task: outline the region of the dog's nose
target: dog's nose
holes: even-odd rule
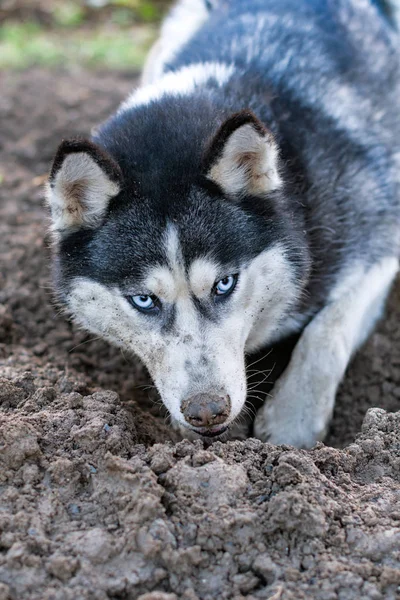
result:
[[[198,394],[182,402],[181,409],[186,421],[191,425],[198,428],[211,427],[224,423],[230,415],[230,400],[229,396],[222,396],[211,394]]]

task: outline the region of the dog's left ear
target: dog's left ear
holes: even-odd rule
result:
[[[216,184],[225,194],[236,198],[240,198],[246,195],[264,195],[277,189],[283,185],[279,172],[279,154],[278,147],[271,132],[267,130],[254,114],[249,111],[243,111],[234,115],[224,122],[215,136],[205,157],[204,169],[207,178]]]
[[[118,165],[110,155],[99,146],[87,139],[64,140],[59,147],[53,163],[47,188],[47,200],[51,209],[53,225],[53,231],[62,236],[83,227],[94,228],[100,225],[107,210],[110,200],[120,192],[122,184],[122,174]]]

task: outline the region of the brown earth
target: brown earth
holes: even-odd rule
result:
[[[327,443],[307,452],[273,446],[254,440],[217,442],[206,448],[202,442],[179,441],[157,409],[155,390],[138,387],[150,383],[137,361],[71,327],[51,304],[47,218],[42,199],[42,182],[57,144],[63,136],[88,133],[91,127],[105,118],[131,88],[133,82],[124,75],[76,71],[58,74],[35,70],[28,73],[1,75],[0,120],[0,377],[0,600],[102,600],[107,598],[153,600],[268,599],[375,600],[400,598],[400,412],[400,384],[399,307],[400,285],[393,291],[385,319],[351,366],[341,390]],[[266,360],[266,369],[275,359],[271,355]]]

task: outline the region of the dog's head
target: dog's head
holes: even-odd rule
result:
[[[51,208],[56,251],[55,262],[56,284],[60,297],[77,322],[93,332],[138,355],[146,365],[170,413],[180,424],[205,435],[219,435],[240,413],[246,399],[245,352],[255,349],[277,337],[290,310],[299,297],[304,261],[301,257],[301,245],[291,233],[291,216],[287,210],[282,187],[277,148],[273,137],[250,112],[242,112],[228,119],[204,146],[199,160],[192,158],[185,172],[185,161],[175,157],[173,171],[164,148],[164,162],[153,155],[151,168],[143,166],[140,157],[121,153],[122,139],[106,150],[106,145],[78,139],[62,143],[55,158],[48,186],[48,201]]]

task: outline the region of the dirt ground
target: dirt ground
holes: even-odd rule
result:
[[[327,443],[307,452],[263,444],[256,440],[217,442],[206,448],[202,442],[179,441],[158,409],[155,393],[138,361],[75,329],[54,308],[51,299],[47,230],[48,218],[43,206],[42,183],[57,144],[62,137],[86,133],[109,114],[132,86],[135,79],[113,73],[50,73],[35,69],[28,73],[0,75],[0,440],[0,600],[99,600],[108,599],[173,600],[256,599],[379,600],[400,598],[400,413],[400,371],[399,284],[392,294],[385,319],[352,364],[341,390]]]

